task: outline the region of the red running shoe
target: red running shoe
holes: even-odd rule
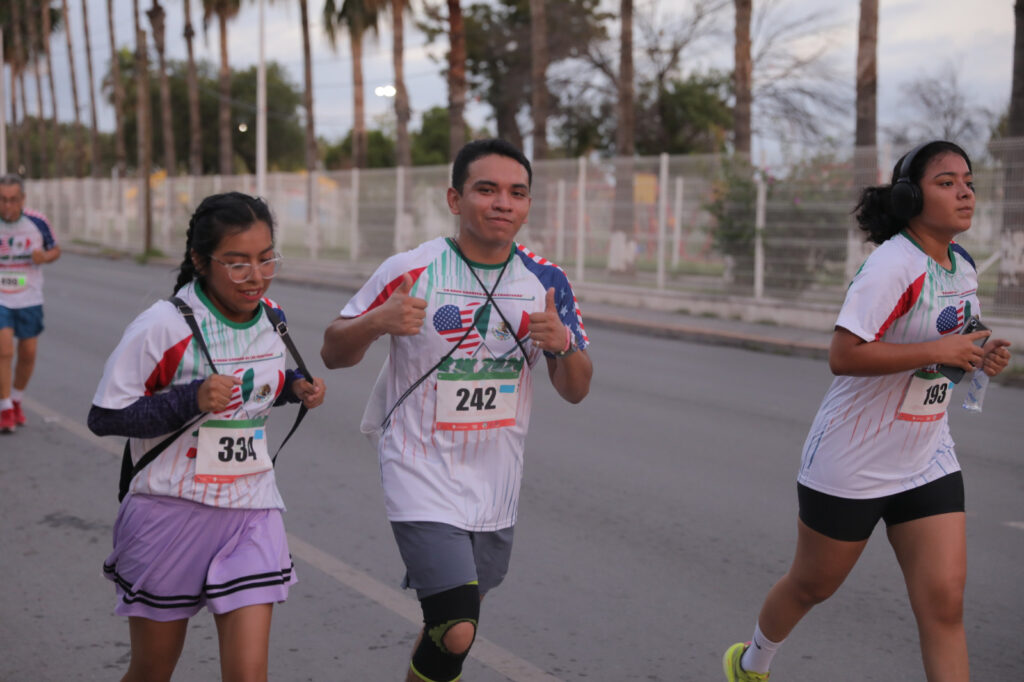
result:
[[[28,422],[21,408],[21,401],[12,401],[16,425],[19,426],[23,426]]]
[[[12,433],[14,430],[16,425],[15,412],[13,408],[2,410],[0,410],[0,433]]]

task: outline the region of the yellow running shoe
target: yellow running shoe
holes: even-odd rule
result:
[[[764,682],[768,680],[770,673],[760,673],[745,671],[741,666],[740,662],[743,654],[750,644],[741,642],[733,645],[726,651],[723,657],[723,668],[728,682]]]

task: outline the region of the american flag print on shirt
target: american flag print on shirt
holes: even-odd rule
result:
[[[433,324],[435,329],[440,335],[451,343],[457,343],[465,335],[465,339],[460,343],[458,348],[472,353],[481,343],[481,337],[476,328],[472,328],[474,314],[481,302],[475,301],[469,303],[466,308],[460,308],[453,304],[447,304],[438,308],[433,317]]]
[[[945,335],[960,329],[963,325],[965,316],[965,302],[961,299],[956,307],[950,305],[942,309],[939,314],[936,323],[936,329],[940,334]]]

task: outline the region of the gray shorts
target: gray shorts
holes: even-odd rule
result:
[[[482,596],[502,582],[508,569],[513,541],[514,527],[488,532],[469,531],[439,522],[413,521],[390,523],[407,572],[402,584],[403,588],[414,588],[421,599],[476,581]]]

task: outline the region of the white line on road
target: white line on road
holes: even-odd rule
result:
[[[1020,530],[1024,530],[1024,522],[1018,521],[1008,521],[1003,524],[1009,527]]]
[[[288,540],[291,553],[325,574],[418,627],[422,625],[421,612],[416,601],[339,559],[288,532]],[[560,682],[559,678],[555,677],[500,646],[478,635],[470,652],[471,657],[515,682]],[[43,417],[44,422],[55,424],[81,439],[110,454],[120,457],[123,451],[123,442],[95,436],[84,424],[59,413],[25,395],[23,402],[27,408]]]

